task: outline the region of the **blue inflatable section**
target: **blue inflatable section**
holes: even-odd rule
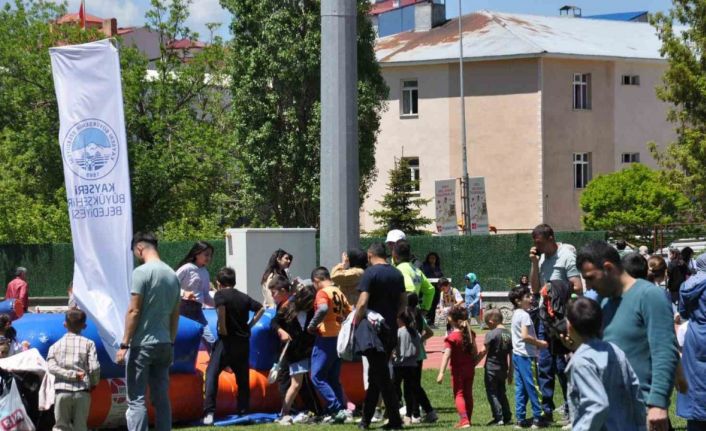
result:
[[[13,320],[16,318],[15,311],[15,299],[5,299],[7,300],[0,301],[0,314],[6,314],[10,315]]]
[[[274,332],[269,328],[276,311],[274,308],[268,308],[255,326],[251,329],[249,364],[252,369],[263,371],[269,370],[278,358],[278,352],[280,343],[278,338]],[[217,334],[217,314],[215,309],[204,309],[204,314],[208,322],[209,327],[213,334]],[[253,314],[252,312],[249,317],[252,318]]]
[[[26,314],[11,325],[16,329],[18,341],[29,341],[31,348],[37,348],[45,359],[50,346],[60,339],[66,332],[63,323],[65,318],[64,314]],[[203,331],[202,324],[180,316],[178,331],[174,351],[174,361],[170,371],[172,373],[194,374],[195,370],[195,363],[199,348],[201,336]],[[125,376],[125,367],[115,364],[109,357],[98,334],[97,327],[88,319],[87,327],[81,334],[95,342],[99,361],[101,366],[101,378],[119,378]]]
[[[274,422],[278,418],[279,414],[256,413],[251,414],[241,415],[234,415],[228,416],[213,423],[213,425],[218,426],[247,425],[270,423]]]

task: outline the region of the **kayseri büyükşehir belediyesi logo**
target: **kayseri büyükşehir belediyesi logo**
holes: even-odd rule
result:
[[[95,119],[85,119],[73,125],[65,136],[63,144],[62,157],[72,171],[81,178],[88,180],[96,180],[104,177],[112,171],[118,161],[119,149],[117,136],[109,125],[101,120]]]

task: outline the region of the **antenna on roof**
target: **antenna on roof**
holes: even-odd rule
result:
[[[573,17],[580,17],[582,16],[582,12],[581,8],[576,6],[570,5],[565,5],[559,9],[560,13],[560,16]]]

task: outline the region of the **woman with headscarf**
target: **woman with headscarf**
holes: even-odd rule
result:
[[[689,278],[682,286],[679,292],[679,311],[681,318],[689,320],[688,327],[684,339],[684,344],[682,354],[682,365],[688,388],[686,394],[678,394],[677,414],[687,419],[687,431],[706,430],[706,381],[703,377],[706,373],[706,254],[702,254],[696,260],[695,264],[696,274]]]
[[[425,276],[430,279],[440,279],[444,277],[441,267],[440,258],[437,253],[432,251],[426,255],[424,262],[421,267],[421,269]],[[430,326],[435,327],[436,310],[440,301],[441,293],[440,287],[437,282],[435,286],[435,294],[430,308],[426,315],[426,319]]]
[[[474,318],[479,325],[481,320],[479,319],[481,307],[481,287],[475,273],[468,273],[464,279],[466,288],[464,293],[465,299],[465,304],[468,312],[469,318]]]

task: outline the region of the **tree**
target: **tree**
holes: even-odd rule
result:
[[[580,205],[583,212],[582,220],[585,230],[605,230],[618,237],[651,237],[654,225],[671,223],[681,220],[690,206],[688,198],[682,193],[661,180],[660,173],[641,164],[634,164],[624,170],[599,176],[590,182],[580,198]]]
[[[224,75],[224,45],[218,38],[187,62],[181,60],[177,51],[167,49],[168,43],[176,39],[197,38],[184,24],[187,17],[188,0],[172,0],[167,7],[162,1],[153,0],[148,19],[153,30],[160,33],[162,40],[161,58],[154,64],[155,69],[148,74],[148,60],[133,48],[122,47],[120,53],[133,205],[133,222],[135,229],[157,230],[164,239],[218,238],[222,236],[222,227],[235,224],[243,214],[235,198],[238,185],[238,172],[234,151],[225,85],[219,78]],[[82,31],[77,25],[57,25],[51,23],[66,12],[65,6],[37,0],[16,0],[0,9],[0,191],[0,243],[67,242],[71,240],[60,150],[58,143],[59,123],[48,48],[61,44],[76,44],[104,38],[103,34],[95,30]]]
[[[388,191],[380,202],[382,209],[371,212],[371,214],[380,228],[372,233],[376,236],[384,236],[389,229],[399,229],[409,235],[424,234],[423,227],[434,221],[421,215],[421,207],[427,204],[432,200],[415,197],[414,192],[418,182],[412,179],[407,159],[402,159],[395,162],[395,166],[389,172],[389,180],[387,184]]]
[[[683,190],[692,200],[701,219],[706,207],[706,127],[706,63],[703,57],[706,50],[706,0],[673,0],[673,9],[667,14],[659,13],[652,19],[662,43],[661,53],[668,61],[668,66],[663,78],[663,85],[658,90],[657,95],[664,101],[672,105],[667,118],[676,125],[677,140],[660,151],[653,142],[651,149],[659,163],[665,170],[664,175],[667,181]]]
[[[320,146],[320,78],[321,35],[320,0],[222,0],[221,4],[234,15],[231,28],[234,37],[229,46],[236,154],[242,159],[243,179],[239,196],[252,207],[252,223],[286,226],[318,226],[319,210]],[[360,195],[364,197],[375,175],[374,149],[387,90],[374,54],[374,32],[367,16],[370,1],[358,0],[358,114],[360,173]]]

